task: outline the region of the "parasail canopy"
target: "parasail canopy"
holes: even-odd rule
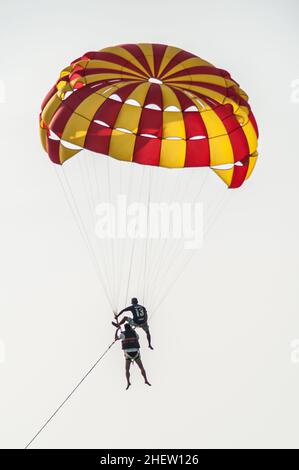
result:
[[[40,118],[40,129],[42,144],[52,161],[57,164],[62,164],[83,149],[107,155],[119,160],[169,168],[200,167],[209,167],[231,188],[238,188],[250,176],[256,162],[258,130],[255,119],[248,102],[248,96],[231,77],[229,73],[186,51],[175,47],[159,44],[126,44],[107,48],[95,52],[88,52],[65,68],[43,102]]]

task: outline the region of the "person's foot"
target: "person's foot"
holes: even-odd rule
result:
[[[151,385],[146,379],[145,383],[146,385],[151,386]]]
[[[155,350],[154,349],[150,343],[148,346],[151,350]]]
[[[110,323],[113,323],[111,324],[117,328],[119,327],[118,323],[117,323],[113,321]]]
[[[126,390],[128,390],[131,385],[130,381],[127,385]]]

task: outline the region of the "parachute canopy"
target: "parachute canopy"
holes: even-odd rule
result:
[[[238,188],[249,177],[256,163],[258,130],[254,116],[248,103],[248,96],[231,77],[229,73],[190,53],[175,47],[159,44],[126,44],[89,52],[74,61],[60,73],[59,78],[44,100],[40,117],[40,130],[42,143],[53,163],[62,164],[84,148],[119,160],[169,168],[200,167],[209,167],[231,188]]]

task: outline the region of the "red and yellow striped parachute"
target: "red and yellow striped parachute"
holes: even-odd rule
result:
[[[198,167],[209,167],[231,188],[238,188],[250,176],[257,159],[258,128],[246,94],[225,70],[220,69],[193,54],[175,47],[158,44],[125,44],[119,46],[109,47],[96,52],[89,52],[74,61],[62,71],[59,78],[44,100],[40,117],[40,128],[42,144],[54,163],[62,164],[83,149],[107,155],[119,160],[169,168]]]

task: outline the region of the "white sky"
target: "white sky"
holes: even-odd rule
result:
[[[291,361],[291,341],[299,337],[298,300],[298,152],[298,127],[299,99],[292,86],[299,80],[298,31],[299,9],[297,1],[197,1],[114,1],[112,5],[102,1],[52,1],[47,3],[30,0],[5,2],[1,7],[0,24],[1,50],[0,92],[1,194],[1,257],[0,333],[2,360],[0,367],[0,448],[23,447],[112,340],[111,315],[50,163],[39,142],[38,117],[41,101],[63,67],[86,51],[121,43],[140,42],[159,42],[175,45],[192,52],[229,71],[248,93],[260,128],[259,162],[245,190],[234,194],[200,253],[155,316],[151,325],[155,352],[147,351],[142,333],[143,359],[153,386],[148,390],[134,368],[133,373],[134,384],[128,392],[124,392],[123,361],[118,344],[33,445],[39,448],[195,447],[298,447],[298,420],[299,364]],[[132,422],[132,432],[127,432],[128,422]]]

